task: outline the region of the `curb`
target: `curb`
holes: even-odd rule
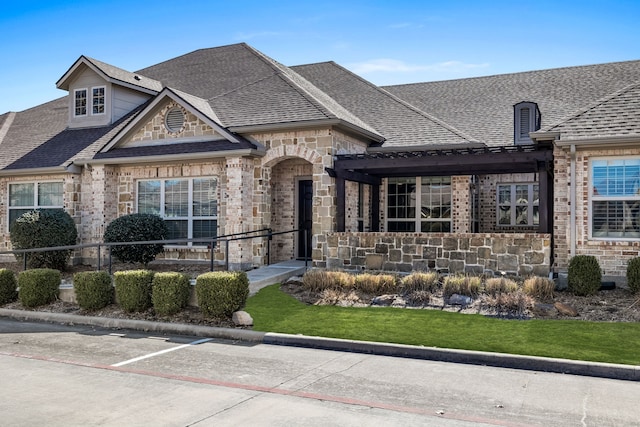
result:
[[[0,308],[0,317],[7,317],[19,320],[36,321],[74,325],[85,325],[116,329],[128,329],[149,332],[158,332],[233,340],[267,344],[349,352],[407,358],[515,369],[587,376],[617,380],[640,381],[640,366],[615,364],[508,354],[384,343],[273,333],[268,333],[249,330],[136,320],[73,315],[68,314],[7,309]]]

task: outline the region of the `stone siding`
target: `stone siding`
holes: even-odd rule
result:
[[[324,255],[320,258],[314,258],[314,266],[332,269],[361,270],[377,270],[407,272],[418,270],[435,270],[452,273],[487,274],[507,273],[522,276],[532,275],[547,276],[550,272],[551,236],[546,234],[523,233],[509,234],[389,233],[350,233],[330,233],[325,236],[319,236],[317,252]]]

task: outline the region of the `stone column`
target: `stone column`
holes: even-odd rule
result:
[[[226,187],[224,193],[226,204],[226,215],[224,219],[224,227],[221,231],[226,235],[253,231],[253,192],[254,184],[253,180],[254,170],[253,161],[247,158],[239,157],[231,157],[226,159]],[[253,258],[252,239],[238,240],[229,242],[229,257],[228,261],[230,270],[248,269],[252,266]],[[226,250],[226,246],[221,247],[222,252]]]
[[[113,166],[95,165],[85,169],[82,176],[80,224],[82,237],[80,243],[92,243],[101,242],[107,225],[118,216],[118,206],[119,202],[117,178]],[[83,261],[94,265],[97,260],[97,252],[96,248],[83,249]],[[106,259],[107,251],[102,251],[101,258]]]

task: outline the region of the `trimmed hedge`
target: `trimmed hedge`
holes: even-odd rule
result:
[[[152,283],[154,275],[154,271],[144,270],[131,270],[127,271],[119,271],[114,274],[115,292],[117,302],[125,312],[140,312],[149,309],[152,305],[151,297],[152,291]]]
[[[249,282],[246,272],[210,272],[199,275],[196,279],[196,294],[199,307],[205,316],[219,318],[229,318],[236,311],[244,307],[249,294]]]
[[[152,283],[152,303],[155,313],[159,315],[172,315],[180,311],[187,306],[190,294],[190,289],[189,276],[181,273],[173,272],[161,272],[154,275]]]
[[[169,233],[168,227],[162,218],[157,215],[137,213],[119,217],[112,221],[106,228],[104,235],[104,242],[114,242],[112,243],[125,242],[162,240],[166,239]],[[157,254],[163,252],[163,244],[141,244],[137,245],[133,245],[111,246],[111,254],[123,263],[141,263],[145,265],[154,260]]]
[[[580,296],[586,296],[595,294],[599,290],[601,285],[602,273],[596,257],[589,255],[575,255],[570,261],[568,269],[568,290],[574,294]]]
[[[26,307],[36,307],[50,303],[56,300],[59,294],[59,288],[61,281],[61,275],[58,270],[41,268],[22,271],[18,275],[19,299],[22,305]]]
[[[14,301],[18,298],[17,281],[15,275],[11,270],[5,269],[0,269],[0,306]]]
[[[68,213],[61,209],[49,209],[26,212],[22,215],[10,226],[10,238],[14,249],[28,249],[75,245],[77,240],[77,231],[74,221]],[[57,251],[35,252],[27,254],[27,268],[48,268],[60,270],[64,270],[71,256],[72,250],[61,250]],[[16,254],[16,259],[21,263],[25,254]]]
[[[87,272],[80,272],[73,275],[73,285],[78,305],[83,309],[88,310],[97,310],[105,307],[113,302],[114,296],[114,289],[111,276],[105,271],[91,271]]]

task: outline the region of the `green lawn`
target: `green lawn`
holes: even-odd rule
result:
[[[350,308],[330,306],[308,306],[280,291],[278,284],[264,288],[248,300],[245,309],[254,318],[254,330],[272,332],[391,343],[527,355],[634,365],[640,364],[640,323],[612,323],[569,320],[507,320],[432,310],[419,310],[384,307]]]

